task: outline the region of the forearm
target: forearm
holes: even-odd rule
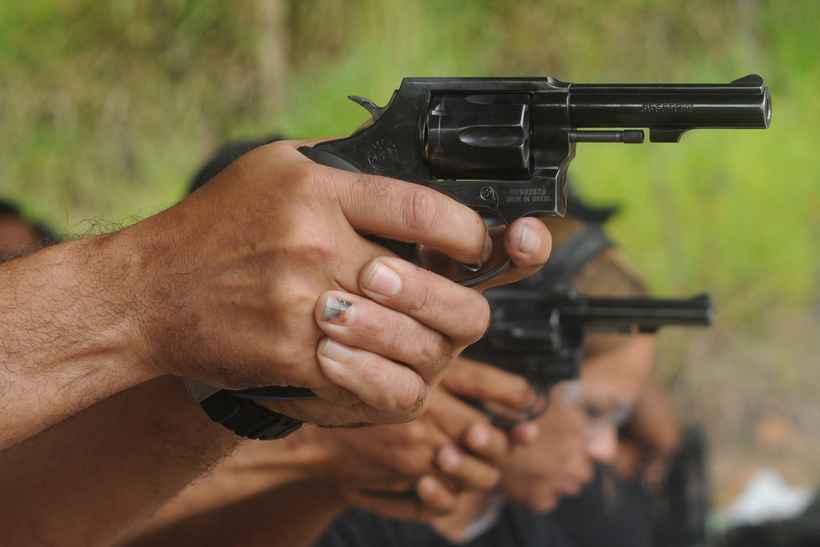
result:
[[[91,547],[97,545],[109,545],[123,537],[130,529],[141,527],[146,519],[193,480],[234,448],[238,439],[208,419],[177,378],[163,377],[136,387],[100,403],[50,429],[0,453],[0,491],[7,493],[2,502],[4,544],[17,545],[38,544]]]
[[[227,545],[241,545],[245,547],[309,547],[348,505],[328,481],[302,481],[288,483],[232,503],[170,523],[161,528],[145,534],[127,543],[127,547],[193,545],[223,547]]]
[[[83,239],[55,246],[29,256],[0,264],[0,417],[0,451],[105,398],[158,375],[140,349],[139,325],[134,311],[140,308],[135,294],[137,285],[132,265],[135,253],[126,248],[124,239],[115,235]]]
[[[145,531],[158,529],[171,523],[183,520],[194,515],[211,511],[283,486],[289,483],[331,478],[322,470],[327,468],[330,455],[319,442],[315,442],[316,427],[307,426],[283,439],[274,442],[268,441],[245,440],[225,459],[215,466],[211,472],[191,484],[164,506],[146,523]]]

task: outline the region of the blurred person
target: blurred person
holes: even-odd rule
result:
[[[17,494],[2,500],[3,511],[8,520],[4,527],[4,539],[16,545],[48,542],[63,545],[108,545],[124,536],[184,487],[235,448],[240,440],[235,435],[211,422],[174,374],[163,374],[117,393],[94,404],[94,400],[82,399],[83,409],[47,430],[0,450],[0,489]],[[238,210],[271,231],[272,217],[286,215],[274,223],[282,226],[288,218],[295,228],[302,224],[280,204],[269,211],[258,201],[276,181],[262,175],[258,170],[281,154],[289,155],[295,144],[275,145],[275,150],[258,150],[252,159],[244,158],[221,173],[213,183],[175,208],[145,221],[142,232],[123,232],[97,239],[114,238],[99,244],[115,258],[120,245],[153,244],[151,249],[141,249],[139,270],[158,276],[176,271],[170,266],[186,266],[182,278],[165,278],[164,297],[174,303],[173,296],[197,289],[191,283],[205,281],[209,263],[219,265],[218,271],[226,270],[237,259],[230,256],[240,247],[216,246],[217,241],[229,241],[232,233],[254,243],[252,234],[260,229],[243,224],[245,233],[228,230],[242,224],[236,211],[231,212],[225,230],[216,230],[221,225],[210,220],[229,203],[236,202]],[[437,368],[449,363],[449,355],[443,360],[439,354],[453,352],[451,336],[432,337],[441,347],[423,347],[426,334],[422,321],[387,317],[367,302],[356,322],[346,323],[344,336],[356,336],[359,329],[366,330],[371,341],[378,341],[393,321],[393,327],[414,336],[412,349],[393,335],[394,351],[405,351],[408,358],[418,351]],[[210,333],[216,340],[195,339],[201,347],[193,348],[184,338],[197,332],[188,330],[200,325],[185,325],[185,308],[181,307],[164,319],[176,341],[177,362],[185,352],[196,352],[192,357],[205,357],[209,348],[220,350],[219,358],[233,364],[231,356],[241,356],[253,347],[254,338],[242,337],[242,332],[224,316],[220,328],[213,318],[202,318],[214,331]],[[428,282],[432,275],[414,266],[403,280],[406,284],[396,298],[381,299],[389,305],[413,306],[412,296],[424,289],[431,305],[448,303],[463,311],[474,305],[486,306],[477,294],[439,279]],[[287,247],[273,245],[263,237],[259,243],[266,243],[267,248],[252,246],[244,250],[247,259],[260,261],[231,284],[204,286],[218,294],[229,290],[250,300],[254,294],[248,290],[262,273],[286,287],[296,290],[300,286],[291,278],[276,278],[276,271],[285,272],[287,264],[274,264],[270,272],[265,272],[263,257],[277,254],[277,249],[288,255]],[[521,235],[522,229],[535,239],[537,248],[533,253],[519,252],[510,247],[521,269],[512,273],[513,277],[538,266],[543,261],[549,245],[548,233],[540,222],[530,219],[510,228],[508,235]],[[351,370],[346,380],[358,383],[357,374],[365,386],[351,385],[351,391],[382,381],[387,384],[370,393],[386,402],[401,389],[407,390],[408,377],[387,366],[378,379],[367,369]],[[29,258],[11,260],[2,267],[15,266],[24,277],[28,269],[53,266],[49,280],[59,285],[60,267],[83,255],[79,250],[69,249],[62,255],[44,258],[39,252]],[[301,410],[299,402],[287,405],[289,410],[322,416],[333,424],[333,413],[329,420],[326,413],[336,407],[340,411],[334,416],[346,422],[345,413],[360,413],[367,408],[348,393],[337,405],[310,400]],[[336,176],[335,172],[318,166],[314,184],[337,184],[343,189],[347,183]],[[84,382],[94,380],[90,371],[87,377],[74,378],[76,392],[86,393]],[[385,421],[410,418],[420,411],[415,406],[409,416],[393,411]],[[394,205],[400,208],[402,195],[385,188],[384,198],[396,198]],[[300,159],[296,162],[305,173],[312,173],[313,164]],[[159,280],[138,285],[130,292],[135,295]],[[400,260],[386,258],[387,263],[405,273]],[[265,321],[263,304],[251,320]],[[217,346],[232,339],[234,343],[249,344],[249,347]],[[350,204],[356,203],[357,190],[348,187]],[[133,277],[126,279],[115,278],[110,281],[120,288]],[[293,314],[307,305],[300,300],[294,300]],[[350,295],[354,305],[365,302],[365,297]],[[300,325],[299,316],[294,314],[286,324]],[[436,321],[447,320],[448,312],[438,311]],[[416,305],[413,313],[424,314],[432,311]],[[217,318],[225,311],[218,306],[210,308]],[[305,213],[305,222],[318,219],[315,213]],[[97,255],[85,257],[101,269],[105,264],[96,264]],[[324,225],[319,222],[305,226],[317,231]],[[288,183],[297,187],[308,182],[292,179]],[[206,223],[219,237],[201,229]],[[281,235],[277,238],[293,242],[293,235]],[[37,326],[37,317],[29,315],[31,326]],[[414,185],[405,185],[404,191],[416,192]],[[156,265],[147,260],[155,250]],[[58,252],[62,246],[58,245],[44,252]],[[297,248],[291,248],[294,262],[298,257]],[[136,298],[131,304],[148,305]],[[346,364],[350,367],[362,366],[354,361]],[[221,365],[218,369],[223,374],[230,372]],[[422,232],[437,231],[430,228],[418,229]],[[374,330],[373,320],[383,328]],[[441,201],[436,195],[430,204]],[[364,185],[367,181],[359,180],[355,185]],[[213,208],[213,215],[202,216]],[[242,272],[234,268],[233,276]],[[47,294],[49,286],[40,288]],[[302,268],[302,276],[310,272]],[[310,318],[314,320],[312,303]],[[373,318],[366,314],[375,310]],[[451,213],[458,215],[458,206]],[[208,262],[198,262],[207,256]],[[84,290],[79,296],[88,296]]]
[[[55,234],[46,224],[29,220],[22,212],[18,205],[10,201],[0,199],[0,262],[33,252],[46,245],[56,242],[58,239]]]
[[[670,460],[674,457],[681,443],[682,427],[670,395],[657,382],[647,382],[639,394],[629,421],[621,428],[618,446],[618,454],[615,465],[620,475],[627,479],[644,481],[651,485],[657,485],[665,474]]]
[[[427,395],[454,353],[482,335],[489,312],[480,294],[399,259],[358,234],[363,231],[430,246],[462,262],[479,263],[493,245],[478,214],[442,194],[405,182],[343,172],[313,163],[297,151],[298,143],[273,143],[244,155],[215,177],[213,182],[176,206],[116,233],[70,241],[0,265],[0,361],[3,420],[0,429],[0,448],[8,447],[80,410],[135,385],[169,374],[197,379],[219,387],[236,388],[277,384],[314,388],[320,396],[317,400],[269,404],[292,419],[337,425],[341,424],[406,421],[421,413]],[[515,265],[507,280],[532,272],[544,261],[550,245],[545,227],[531,217],[511,224],[503,242]],[[342,328],[322,319],[339,299],[352,303],[356,321]],[[378,366],[382,375],[368,374],[369,366]],[[414,336],[395,337],[397,331]]]

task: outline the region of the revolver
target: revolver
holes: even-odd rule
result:
[[[581,84],[564,82],[552,77],[462,78],[405,78],[384,108],[363,97],[349,97],[370,113],[371,121],[348,137],[299,148],[302,153],[317,163],[349,171],[370,173],[404,180],[439,190],[482,214],[488,224],[504,225],[524,216],[541,215],[564,216],[567,206],[567,171],[578,143],[643,143],[645,127],[652,142],[677,142],[685,131],[701,128],[768,128],[771,120],[771,96],[760,75],[749,75],[726,84]],[[479,267],[432,258],[414,243],[372,238],[398,255],[429,268],[467,286],[475,286],[503,272],[510,264],[502,245],[494,245],[492,256]],[[315,396],[309,389],[283,386],[234,391],[237,396],[250,399],[301,399]]]
[[[549,294],[528,290],[500,288],[486,292],[492,308],[491,325],[483,338],[463,352],[465,356],[491,363],[507,371],[521,375],[540,393],[544,394],[559,381],[578,379],[583,356],[585,334],[592,331],[630,334],[631,332],[654,333],[664,326],[710,326],[713,318],[712,302],[709,294],[701,294],[685,299],[666,299],[623,297],[587,297],[570,290]]]
[[[348,137],[301,148],[301,152],[318,163],[341,169],[393,177],[436,189],[471,207],[496,224],[506,224],[524,216],[540,215],[563,216],[567,208],[566,187],[567,171],[578,143],[643,143],[645,127],[652,142],[676,143],[685,131],[700,128],[768,128],[772,115],[770,93],[760,75],[749,75],[726,84],[581,84],[564,82],[551,77],[461,78],[405,78],[384,108],[363,97],[348,97],[369,112],[371,121]],[[477,285],[498,274],[510,264],[500,244],[492,257],[478,268],[466,265],[446,268],[446,276],[467,286]],[[400,256],[428,266],[416,244],[378,240]]]

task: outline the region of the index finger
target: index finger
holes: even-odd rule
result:
[[[413,242],[443,253],[453,259],[466,264],[480,264],[490,255],[492,243],[483,220],[475,211],[438,191],[416,184],[374,175],[336,170],[323,166],[320,172],[329,181],[345,216],[357,231],[406,242]]]
[[[533,217],[526,217],[518,219],[504,229],[503,238],[503,251],[510,259],[510,267],[496,276],[475,287],[482,291],[494,287],[510,284],[530,276],[537,272],[546,262],[551,250],[552,244],[550,232],[542,221]]]
[[[524,377],[501,370],[494,366],[462,357],[459,357],[454,365],[450,367],[442,382],[445,387],[452,393],[458,396],[486,403],[497,403],[515,410],[526,411],[533,405],[536,399],[536,393]]]

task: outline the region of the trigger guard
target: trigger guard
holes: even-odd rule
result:
[[[462,286],[473,287],[481,284],[495,277],[508,269],[512,260],[508,258],[505,262],[496,267],[485,272],[478,276],[461,281]]]

